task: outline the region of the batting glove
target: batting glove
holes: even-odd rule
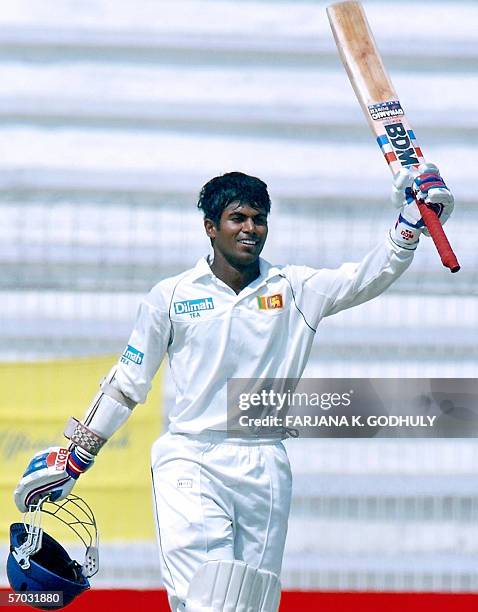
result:
[[[52,501],[64,499],[71,491],[80,474],[90,467],[93,463],[93,457],[85,455],[83,450],[75,448],[71,450],[60,447],[51,447],[34,455],[14,492],[15,503],[20,512],[26,512],[30,506],[37,503],[44,498],[48,498]],[[82,456],[78,455],[79,451]]]
[[[438,168],[433,164],[427,163],[419,166],[417,170],[403,169],[396,175],[392,189],[392,202],[396,208],[401,209],[395,228],[391,233],[391,237],[396,243],[405,248],[415,249],[422,231],[426,236],[430,235],[424,224],[415,199],[425,203],[435,211],[443,226],[451,214],[454,207],[454,198],[441,177]]]

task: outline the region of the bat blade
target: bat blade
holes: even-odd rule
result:
[[[358,100],[388,164],[393,174],[397,173],[401,167],[417,166],[425,161],[421,150],[416,142],[415,134],[411,128],[383,62],[367,20],[364,10],[360,2],[352,0],[334,4],[328,7],[327,12],[338,50]]]
[[[378,144],[393,175],[397,174],[401,168],[418,167],[425,159],[383,62],[361,4],[355,0],[350,0],[330,5],[326,10],[339,53],[355,93]],[[420,205],[420,211],[440,255],[443,264],[454,272],[458,271],[460,267],[441,225],[433,211],[424,205]]]
[[[382,60],[361,4],[356,1],[347,1],[334,4],[326,8],[330,24],[339,53],[357,97],[365,112],[368,105],[388,99],[396,99],[397,95]]]

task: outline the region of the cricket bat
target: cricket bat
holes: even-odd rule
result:
[[[425,161],[422,151],[419,146],[384,65],[360,2],[352,0],[332,4],[326,10],[339,53],[359,102],[390,169],[394,175],[403,167],[416,167]],[[422,202],[416,200],[419,210],[439,253],[443,264],[453,272],[458,272],[460,266],[435,212]]]

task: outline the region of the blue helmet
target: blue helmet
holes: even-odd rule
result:
[[[10,553],[7,560],[7,575],[11,588],[18,593],[24,592],[53,591],[62,593],[62,598],[57,604],[53,602],[44,603],[29,599],[28,604],[39,609],[57,609],[68,605],[72,600],[90,587],[89,578],[98,571],[98,536],[95,519],[88,505],[80,497],[70,495],[60,502],[43,501],[29,510],[23,523],[13,523],[10,528]],[[70,557],[67,551],[51,536],[44,531],[40,526],[42,512],[54,516],[73,530],[86,547],[85,562],[81,565]]]

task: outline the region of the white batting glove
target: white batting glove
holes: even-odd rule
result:
[[[426,236],[430,235],[423,222],[415,198],[423,202],[435,211],[443,226],[452,213],[454,206],[454,198],[441,177],[438,169],[432,162],[419,165],[418,170],[403,169],[395,176],[391,198],[395,207],[401,209],[395,228],[391,233],[391,237],[396,243],[405,248],[415,249],[422,231]]]
[[[93,456],[86,457],[83,451],[81,458],[77,453],[82,449],[69,449],[62,447],[50,447],[34,455],[14,492],[14,500],[17,507],[21,512],[26,512],[30,506],[45,498],[55,501],[64,499],[71,491],[80,474],[91,466],[93,462]]]

